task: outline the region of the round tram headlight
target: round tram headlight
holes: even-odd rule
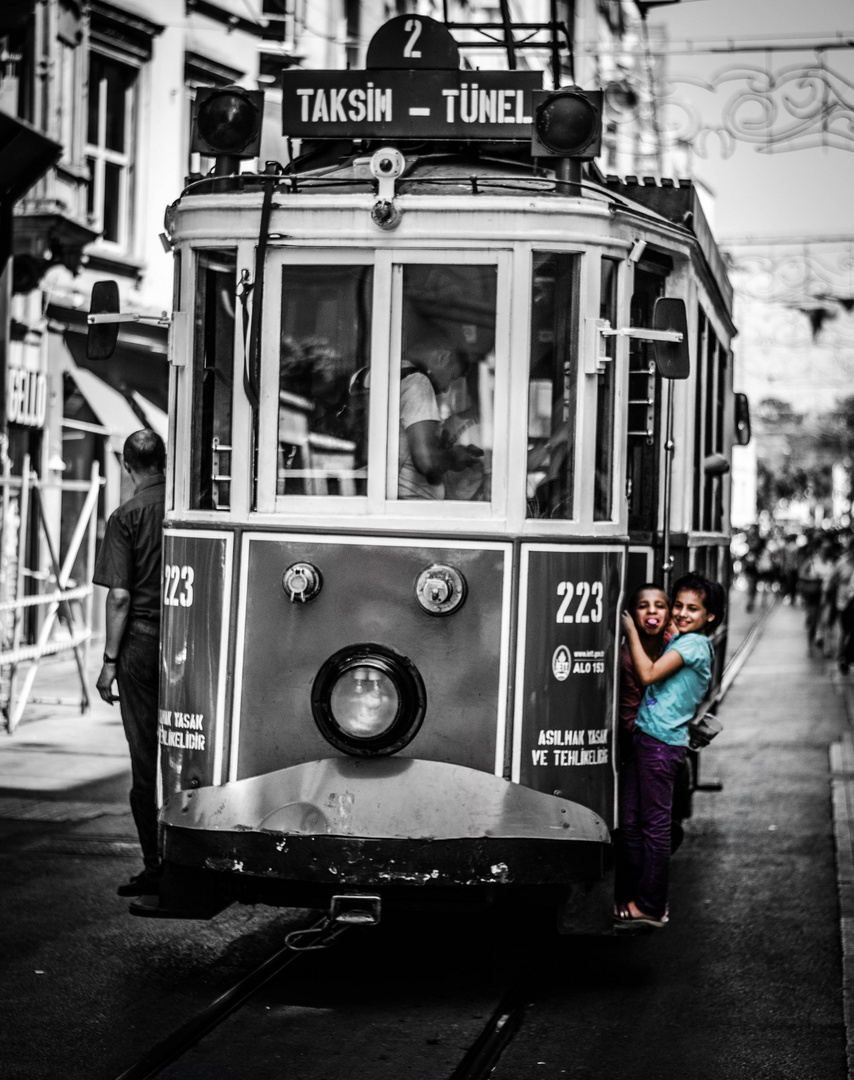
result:
[[[256,91],[248,91],[236,85],[220,88],[201,88],[197,93],[193,150],[207,155],[256,156],[258,152],[263,114],[263,95]]]
[[[349,754],[359,756],[392,754],[407,745],[419,731],[426,709],[426,694],[421,676],[409,658],[382,645],[363,643],[344,648],[328,659],[317,674],[312,690],[312,711],[320,732],[335,747]]]

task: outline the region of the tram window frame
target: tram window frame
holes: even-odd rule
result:
[[[695,531],[720,532],[724,529],[724,486],[728,481],[722,475],[707,475],[703,467],[705,459],[712,455],[724,453],[726,388],[729,375],[730,353],[703,307],[699,304],[697,334],[697,389],[695,406],[694,459],[694,496],[692,524]]]
[[[376,511],[376,499],[371,496],[375,485],[377,442],[381,434],[376,418],[377,400],[385,394],[385,376],[373,360],[387,348],[383,343],[383,319],[378,317],[377,294],[377,252],[366,247],[336,248],[326,246],[307,246],[294,249],[273,245],[268,251],[265,269],[265,285],[261,356],[259,438],[260,453],[258,462],[256,492],[256,514],[287,514],[289,518],[304,517],[309,521],[320,517],[365,515]],[[369,267],[373,276],[373,297],[368,307],[370,324],[368,355],[370,369],[369,392],[367,404],[367,492],[359,494],[312,494],[296,493],[278,494],[278,453],[267,453],[267,448],[279,446],[280,350],[282,330],[282,273],[284,268],[300,266],[323,268]]]
[[[193,324],[191,410],[190,481],[188,495],[188,508],[193,511],[228,513],[232,510],[234,455],[232,451],[235,416],[234,385],[235,337],[237,321],[236,302],[238,251],[236,246],[198,247],[194,252],[193,297]],[[211,311],[209,293],[218,286],[207,274],[210,270],[223,276],[222,284],[230,284],[228,300]],[[215,342],[215,356],[211,364],[205,352],[212,335]],[[213,438],[221,439],[223,449],[219,452],[213,445]],[[228,480],[216,480],[217,475]]]
[[[634,536],[653,537],[658,527],[659,501],[662,455],[662,379],[656,368],[653,342],[630,338],[628,353],[628,397],[625,471],[628,532]],[[657,261],[645,259],[636,264],[631,296],[629,326],[634,327],[650,327],[652,323],[655,299],[666,295],[668,279],[673,270],[672,258],[652,251]],[[633,436],[631,432],[641,430],[641,422],[652,434],[647,438]],[[651,401],[648,405],[631,403]]]
[[[503,506],[505,491],[506,447],[501,439],[495,446],[494,432],[500,428],[505,400],[503,386],[507,376],[502,343],[509,338],[509,303],[502,304],[499,298],[509,296],[509,253],[493,249],[395,251],[390,262],[390,302],[391,322],[389,344],[389,369],[385,509],[388,515],[465,518],[491,517],[498,500]],[[491,434],[483,440],[492,463],[488,465],[488,499],[443,498],[399,498],[401,363],[405,315],[405,279],[407,269],[418,266],[492,267],[495,275],[494,323],[491,369],[484,356],[478,363],[479,383],[486,384],[491,403],[491,418],[481,418],[485,430]]]
[[[585,251],[537,248],[532,251],[529,277],[531,296],[528,343],[526,436],[528,451],[528,467],[526,471],[526,526],[540,528],[547,522],[563,524],[578,521],[578,478],[576,464],[578,457],[578,424],[581,332],[582,276],[584,271]],[[549,451],[547,472],[533,488],[533,479],[542,469],[530,469],[539,450],[544,453],[555,440],[555,409],[562,404],[562,420],[558,427],[566,425],[564,442],[568,450],[559,476],[555,474]],[[537,275],[544,279],[544,270],[550,261],[557,261],[560,286],[554,284],[551,296],[547,296],[541,314],[551,314],[552,327],[539,327],[537,321]],[[551,414],[548,418],[535,414],[534,394],[551,393]],[[536,345],[548,345],[548,334],[559,347],[552,351],[551,368],[553,378],[532,378],[535,369],[549,374],[548,352],[539,353]],[[543,507],[536,501],[537,493],[549,485],[551,490],[544,493],[547,502]],[[543,446],[537,447],[531,444],[537,439],[541,442],[547,429],[548,435]],[[560,383],[563,388],[562,398],[555,391]],[[555,516],[554,509],[561,507],[565,511]],[[560,302],[555,298],[559,287],[563,290],[559,295]]]
[[[615,487],[617,406],[617,336],[610,336],[603,339],[604,354],[609,358],[597,374],[594,460],[593,519],[595,523],[612,523],[615,519]],[[606,320],[611,327],[619,325],[621,273],[622,259],[604,254],[600,260],[599,285],[599,317]]]
[[[279,357],[279,419],[276,440],[276,498],[366,498],[370,450],[369,415],[371,389],[371,331],[374,314],[374,267],[371,260],[356,263],[288,261],[279,265],[277,277],[280,328],[279,347],[267,355]],[[286,444],[281,437],[290,407],[292,431],[297,434],[299,412],[306,416],[305,439]],[[350,444],[353,459],[348,468],[335,469],[328,460],[331,454]],[[348,303],[357,330],[349,352],[341,345],[347,338]],[[284,465],[285,445],[302,466],[291,470]],[[290,369],[284,362],[286,347],[294,350]],[[331,316],[326,324],[316,318],[325,309]],[[348,437],[354,427],[361,429],[361,437]],[[314,451],[320,457],[315,466],[311,460]],[[296,490],[288,491],[287,484],[296,485]],[[287,302],[293,291],[295,304]],[[324,338],[323,325],[330,327]],[[311,426],[312,415],[318,422]]]

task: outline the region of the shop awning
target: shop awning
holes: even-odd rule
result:
[[[145,417],[150,428],[162,437],[164,444],[167,440],[168,428],[168,419],[167,414],[137,391],[133,391],[132,396],[135,403]]]
[[[0,203],[7,200],[10,204],[21,198],[59,158],[62,151],[61,145],[48,138],[31,125],[4,112],[0,112]]]
[[[76,366],[68,355],[65,370],[75,382],[79,390],[105,430],[115,441],[113,448],[117,453],[121,453],[125,439],[132,433],[141,429],[144,425],[124,396],[92,373]]]

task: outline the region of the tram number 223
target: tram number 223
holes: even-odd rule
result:
[[[194,600],[194,570],[192,566],[180,566],[173,564],[165,564],[164,569],[164,606],[172,606],[191,607]]]
[[[557,610],[556,619],[557,624],[581,624],[601,622],[603,615],[603,603],[604,587],[601,581],[590,582],[586,581],[562,581],[557,584],[557,594],[561,599]]]

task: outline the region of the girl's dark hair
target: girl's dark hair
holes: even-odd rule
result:
[[[630,596],[625,610],[633,611],[636,606],[643,591],[650,589],[658,591],[662,593],[667,601],[669,607],[671,602],[664,587],[660,584],[656,582],[647,582],[637,587]]]
[[[715,616],[715,623],[720,624],[723,618],[726,604],[726,599],[723,587],[718,583],[695,572],[690,572],[678,579],[673,586],[673,594],[674,600],[680,591],[693,591],[702,597],[704,605],[708,613]]]

